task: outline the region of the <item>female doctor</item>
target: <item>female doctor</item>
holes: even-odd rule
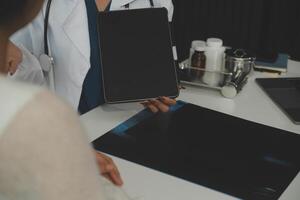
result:
[[[98,42],[98,37],[96,27],[96,17],[98,11],[111,10],[134,9],[138,8],[163,7],[167,8],[170,22],[171,21],[173,12],[173,5],[171,0],[53,0],[49,14],[48,29],[48,37],[49,53],[54,59],[54,76],[55,92],[70,103],[76,109],[82,114],[90,110],[95,107],[104,103],[102,87],[95,87],[101,83],[100,76],[100,62]],[[46,11],[46,2],[43,9],[36,19],[26,27],[14,35],[11,39],[16,45],[11,43],[9,46],[8,65],[10,65],[12,75],[15,71],[14,66],[20,62],[19,68],[14,76],[43,85],[45,81],[38,58],[44,53],[44,22]],[[144,105],[150,108],[153,112],[162,111],[167,112],[170,105],[175,104],[175,100],[163,97],[159,100],[155,100],[144,103]]]

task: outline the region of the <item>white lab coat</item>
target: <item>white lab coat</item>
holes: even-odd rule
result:
[[[50,12],[48,38],[50,51],[55,63],[54,72],[55,92],[70,103],[76,110],[80,99],[83,82],[90,67],[90,46],[86,8],[84,0],[53,0]],[[25,80],[33,82],[37,84],[44,84],[45,81],[37,59],[44,51],[43,38],[45,6],[33,22],[12,36],[11,40],[17,45],[26,47],[28,51],[32,53],[32,57],[28,56],[28,52],[23,58],[19,72],[16,73],[16,78]],[[111,6],[111,10],[117,10],[126,9],[125,5],[129,3],[130,9],[151,7],[149,0],[112,0]],[[153,0],[154,6],[167,8],[170,20],[172,19],[173,11],[173,5],[171,0]],[[35,77],[33,81],[32,77]]]

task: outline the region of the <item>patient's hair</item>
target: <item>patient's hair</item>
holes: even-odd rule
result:
[[[24,14],[24,10],[28,2],[28,0],[0,0],[0,26],[2,27],[8,25],[10,25],[10,23],[14,22],[20,17]]]

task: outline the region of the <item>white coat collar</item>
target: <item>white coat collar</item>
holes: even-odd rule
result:
[[[68,36],[69,38],[74,44],[84,57],[88,63],[90,59],[90,45],[88,27],[88,21],[86,8],[85,1],[83,0],[63,0],[61,1],[57,1],[62,3],[63,4],[67,4],[66,8],[73,8],[71,9],[67,9],[65,13],[66,17],[67,16],[63,24],[63,27],[65,32]],[[118,10],[125,6],[127,4],[129,4],[134,2],[137,0],[112,0],[111,5],[111,10]]]
[[[89,62],[90,52],[90,45],[88,27],[88,21],[86,8],[84,0],[62,0],[68,5],[69,9],[70,7],[73,9],[67,10],[66,16],[67,14],[67,17],[64,23],[64,30],[67,35],[77,48],[82,54],[86,60],[88,62]],[[111,10],[118,10],[126,5],[135,1],[137,0],[112,0],[111,5]],[[77,13],[81,13],[81,15],[79,14]]]
[[[90,46],[88,26],[88,20],[85,2],[84,0],[69,0],[67,4],[74,4],[72,5],[68,5],[73,8],[68,12],[67,17],[63,24],[63,28],[66,34],[72,42],[81,53],[87,62],[89,62],[90,58]]]
[[[129,4],[137,0],[110,0],[112,1],[111,4],[111,9],[113,10],[118,9],[125,6],[127,4]]]

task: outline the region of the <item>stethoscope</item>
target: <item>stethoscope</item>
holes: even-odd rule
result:
[[[48,40],[48,32],[49,22],[49,18],[51,7],[52,0],[48,0],[46,6],[45,14],[44,19],[44,30],[43,34],[44,40],[44,53],[40,55],[39,60],[41,66],[44,73],[45,78],[48,83],[49,87],[49,89],[53,91],[55,90],[54,79],[54,60],[49,49]],[[153,0],[149,0],[149,4],[153,9],[154,5]],[[129,9],[130,5],[129,3],[124,6],[127,9]]]
[[[44,19],[44,30],[43,34],[44,40],[44,53],[40,55],[39,60],[40,64],[44,74],[45,78],[50,90],[53,91],[55,91],[54,77],[54,60],[49,49],[48,40],[48,35],[49,19],[50,11],[52,0],[48,0],[46,7],[46,9]]]

